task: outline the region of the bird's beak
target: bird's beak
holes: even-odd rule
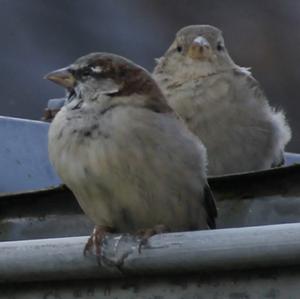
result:
[[[195,59],[205,59],[209,58],[212,54],[211,46],[210,45],[206,38],[202,37],[203,36],[198,36],[198,37],[194,39],[191,45],[188,50],[187,54],[190,58]]]
[[[59,69],[49,73],[44,78],[54,82],[55,83],[60,85],[68,89],[71,89],[75,87],[76,81],[75,77],[73,76],[68,67],[60,69]]]

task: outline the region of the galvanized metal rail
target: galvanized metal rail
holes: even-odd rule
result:
[[[84,279],[89,278],[99,278],[124,277],[134,275],[153,275],[193,273],[199,273],[215,271],[222,271],[284,266],[300,265],[300,224],[284,224],[267,226],[178,233],[157,235],[151,238],[148,245],[139,254],[137,240],[130,236],[111,236],[104,241],[104,255],[102,259],[102,266],[98,265],[95,255],[84,257],[82,251],[88,237],[81,237],[54,239],[31,240],[12,242],[0,242],[0,283],[30,281]]]

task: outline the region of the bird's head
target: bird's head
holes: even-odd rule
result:
[[[75,98],[80,99],[85,102],[101,102],[101,99],[105,99],[106,103],[113,100],[115,104],[119,98],[123,103],[137,105],[143,105],[142,102],[164,102],[165,100],[159,88],[151,76],[146,70],[134,63],[118,55],[106,53],[91,53],[78,59],[72,64],[64,68],[51,72],[44,77],[66,88],[69,94],[69,103]]]
[[[213,74],[231,68],[234,64],[225,47],[224,40],[221,32],[218,28],[208,25],[192,25],[183,28],[177,32],[176,37],[174,41],[161,59],[158,59],[158,65],[156,69],[158,71],[167,72],[171,74],[182,75],[183,78],[196,77],[201,77]]]

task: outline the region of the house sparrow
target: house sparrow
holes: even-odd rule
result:
[[[116,55],[104,53],[93,53],[77,59],[71,66],[49,73],[46,78],[66,88],[69,94],[66,105],[57,113],[49,129],[49,150],[50,158],[57,172],[65,184],[72,190],[85,213],[91,218],[96,225],[95,229],[85,248],[85,253],[95,246],[97,255],[100,256],[101,243],[107,232],[140,232],[143,242],[153,234],[167,231],[180,231],[211,228],[215,227],[216,207],[206,180],[206,151],[200,140],[190,132],[181,119],[172,111],[154,80],[146,70],[126,59]]]
[[[221,175],[230,173],[254,171],[281,165],[283,161],[283,151],[291,136],[291,131],[282,112],[271,107],[259,84],[252,76],[249,70],[235,64],[229,55],[225,47],[221,31],[213,26],[205,25],[196,25],[183,28],[177,34],[175,40],[162,58],[158,59],[158,63],[154,70],[153,75],[166,97],[169,104],[185,121],[190,130],[200,138],[207,149],[208,159],[208,175]]]

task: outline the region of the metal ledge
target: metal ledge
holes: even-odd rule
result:
[[[249,269],[265,267],[283,267],[300,265],[300,224],[284,224],[267,226],[178,233],[156,235],[149,240],[149,245],[139,253],[137,248],[138,242],[134,237],[128,236],[113,235],[105,239],[103,251],[104,261],[103,265],[99,266],[94,255],[83,257],[82,250],[88,237],[32,240],[0,243],[0,282],[9,282],[82,279],[91,278],[106,278],[135,275],[169,274],[198,273],[208,272],[216,270],[230,270]]]

